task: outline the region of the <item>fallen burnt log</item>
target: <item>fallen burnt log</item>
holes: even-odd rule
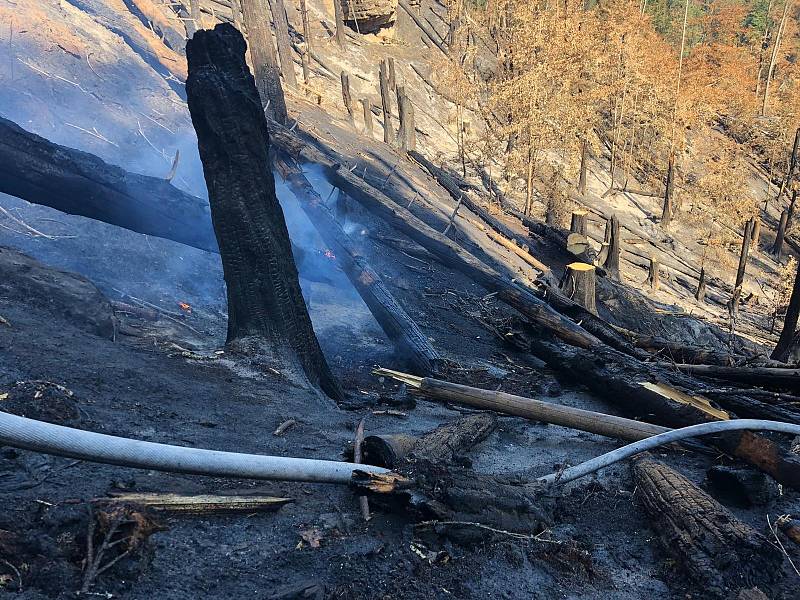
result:
[[[219,252],[211,223],[210,210],[207,202],[180,190],[164,179],[136,174],[105,162],[95,155],[58,145],[25,130],[8,120],[0,118],[0,191],[33,203],[49,207],[65,213],[87,217],[145,234],[172,240],[207,251]]]
[[[706,596],[718,598],[736,598],[739,590],[755,587],[766,589],[780,578],[782,558],[780,551],[764,536],[748,525],[736,518],[733,514],[686,478],[664,464],[646,455],[635,459],[633,469],[637,492],[652,520],[653,526],[664,549],[675,558],[680,566]]]
[[[723,366],[729,366],[747,359],[748,357],[738,354],[722,352],[702,346],[679,344],[658,336],[644,335],[631,331],[625,331],[624,334],[635,346],[655,355],[660,355],[677,363],[708,364]]]
[[[773,389],[781,389],[796,393],[800,392],[800,369],[775,367],[736,367],[702,364],[675,364],[675,368],[692,375],[738,382],[749,385],[755,385]]]
[[[696,381],[679,373],[662,369],[655,365],[644,363],[607,347],[593,348],[590,352],[524,333],[524,327],[507,327],[499,329],[504,339],[518,348],[530,352],[546,362],[551,368],[569,377],[571,381],[580,381],[596,394],[619,408],[623,413],[668,427],[677,427],[730,418],[729,414],[713,405],[709,400],[692,392],[698,386]],[[777,480],[800,490],[800,457],[782,449],[776,442],[749,432],[725,433],[715,439],[715,445],[730,454],[753,464]],[[793,422],[794,414],[745,396],[732,395],[726,399],[741,408],[750,409],[751,414],[743,414],[739,411],[740,416],[764,418]],[[775,419],[776,413],[784,417]]]
[[[442,359],[415,322],[398,303],[380,277],[358,251],[355,242],[345,233],[313,186],[298,167],[290,163],[291,158],[279,157],[277,166],[302,207],[327,245],[332,247],[335,259],[354,286],[385,333],[396,346],[402,358],[407,361],[418,374],[429,374],[438,372]]]
[[[535,483],[525,483],[506,477],[479,474],[452,464],[453,460],[459,457],[475,444],[486,438],[496,426],[494,418],[487,415],[473,415],[449,423],[422,436],[411,445],[411,449],[402,457],[384,454],[381,459],[396,460],[394,472],[385,473],[371,473],[355,470],[351,480],[351,487],[358,494],[367,494],[373,501],[391,510],[399,511],[419,521],[435,521],[441,525],[440,533],[459,543],[485,542],[488,532],[532,536],[544,530],[551,518],[552,506],[543,486]]]

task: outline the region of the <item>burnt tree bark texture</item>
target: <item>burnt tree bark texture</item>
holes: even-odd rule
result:
[[[659,271],[660,267],[658,259],[654,257],[651,257],[650,260],[647,282],[651,290],[655,291],[659,290],[660,286],[660,273]]]
[[[748,262],[751,238],[754,226],[754,220],[750,219],[745,226],[742,244],[733,293],[730,301],[729,308],[731,316],[735,318],[738,313],[738,306],[741,295],[747,263]]]
[[[285,362],[287,368],[299,367],[312,384],[317,385],[332,398],[341,400],[342,394],[322,353],[303,299],[284,216],[277,199],[269,157],[269,134],[254,81],[245,62],[245,43],[240,33],[230,25],[221,24],[212,31],[200,31],[187,45],[189,72],[186,87],[190,112],[195,129],[209,193],[213,224],[219,244],[228,295],[228,342],[252,343]]]
[[[350,87],[349,75],[343,71],[340,74],[340,79],[341,83],[343,103],[348,115],[348,119],[353,128],[355,124],[354,117],[354,113],[352,97]]]
[[[782,211],[774,243],[771,249],[771,253],[778,259],[782,255],[784,240],[789,217],[788,208]]]
[[[800,314],[800,265],[799,263],[789,304],[785,318],[782,332],[778,342],[771,355],[772,360],[787,361],[792,351],[793,347],[797,346],[796,335],[797,325]]]
[[[593,265],[581,262],[575,262],[567,265],[565,276],[561,286],[563,293],[593,314],[597,316],[595,284],[595,268]]]
[[[661,219],[661,223],[664,228],[668,228],[670,226],[673,213],[674,170],[674,154],[670,154],[665,186],[664,201]]]
[[[373,133],[374,129],[373,125],[372,104],[371,100],[368,98],[363,98],[359,100],[362,105],[364,124],[364,133],[370,137],[373,137]]]
[[[695,299],[701,302],[705,302],[706,288],[706,279],[704,267],[701,267],[698,283],[697,289],[695,295]]]
[[[297,88],[297,81],[294,69],[294,63],[292,53],[292,47],[289,35],[289,25],[284,0],[270,0],[271,7],[275,28],[275,34],[281,70],[285,83],[292,88]]]
[[[701,586],[706,597],[723,598],[737,597],[738,590],[771,583],[779,576],[782,559],[780,551],[772,545],[768,539],[750,526],[736,518],[733,514],[686,478],[664,464],[645,455],[635,460],[633,468],[638,492],[653,522],[653,526],[665,550],[674,557],[696,585]]]
[[[583,197],[586,193],[586,185],[588,162],[588,140],[584,137],[582,144],[578,186],[578,193]]]
[[[272,40],[269,17],[270,12],[268,0],[240,0],[241,4],[244,24],[247,32],[247,42],[254,71],[254,75],[257,89],[266,113],[273,119],[284,125],[288,120],[286,104],[280,79],[280,71],[274,46]]]
[[[587,231],[587,223],[588,211],[581,209],[572,212],[570,230],[571,232],[586,235]]]
[[[384,142],[388,144],[392,144],[394,140],[394,132],[392,123],[391,108],[391,98],[389,89],[388,72],[388,68],[386,60],[380,63],[379,74],[380,90],[381,96],[384,133]]]
[[[398,106],[399,117],[398,146],[404,152],[412,151],[416,149],[416,135],[414,107],[403,86],[396,86],[396,91]]]
[[[340,48],[345,48],[346,40],[346,36],[344,20],[344,13],[342,4],[342,0],[333,0],[335,16],[335,39]]]
[[[217,252],[217,244],[211,224],[209,209],[204,200],[181,191],[164,179],[140,175],[106,163],[95,155],[58,145],[27,131],[10,121],[0,118],[0,191],[36,204],[50,207],[65,213],[91,218],[145,234],[168,239],[208,251]]]
[[[603,264],[607,272],[613,279],[620,280],[620,268],[619,264],[620,254],[620,225],[617,216],[613,214],[607,226],[609,229],[606,236],[609,239],[607,255]]]

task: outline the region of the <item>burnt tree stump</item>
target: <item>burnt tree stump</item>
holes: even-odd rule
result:
[[[341,82],[343,103],[348,115],[348,119],[351,126],[355,127],[353,103],[350,87],[349,75],[346,72],[342,71],[340,75]]]
[[[578,192],[581,196],[585,196],[586,192],[586,184],[588,164],[588,139],[584,136],[582,143],[578,185]]]
[[[587,233],[588,210],[579,209],[572,212],[570,230],[573,233],[578,233],[585,236]]]
[[[416,136],[414,107],[403,86],[397,86],[396,91],[400,124],[398,132],[398,144],[400,149],[404,152],[412,151],[416,150]]]
[[[650,259],[647,283],[652,291],[658,291],[660,287],[660,273],[659,271],[660,267],[659,262],[657,258],[651,256]]]
[[[738,307],[741,296],[746,268],[749,256],[750,244],[755,222],[752,218],[745,225],[740,256],[733,293],[729,302],[729,312],[734,319],[738,314]]]
[[[363,98],[359,100],[362,105],[364,124],[364,133],[371,138],[373,137],[374,133],[372,109],[372,101],[368,98]]]
[[[666,229],[670,226],[673,214],[674,168],[674,155],[672,152],[669,157],[668,166],[666,177],[664,199],[661,221],[661,225]]]
[[[660,462],[645,456],[635,460],[633,468],[637,489],[664,549],[675,558],[693,581],[708,597],[721,598],[735,597],[738,590],[771,583],[777,579],[782,561],[781,553],[767,538],[737,518],[728,510],[682,475]]]
[[[788,209],[784,209],[781,214],[781,215],[774,243],[771,249],[771,253],[777,258],[781,257],[783,249],[783,245],[789,217]]]
[[[277,199],[269,156],[270,139],[254,79],[245,62],[245,43],[241,34],[229,24],[221,24],[210,30],[199,31],[187,45],[189,73],[186,86],[189,109],[196,133],[208,191],[213,224],[221,255],[228,299],[228,323],[227,342],[235,347],[255,351],[280,364],[284,374],[304,376],[332,398],[341,400],[342,394],[321,351],[302,295],[283,212]]]
[[[289,35],[289,25],[284,0],[270,0],[270,4],[272,12],[275,29],[275,35],[278,54],[280,61],[281,72],[284,82],[289,86],[293,88],[297,88],[297,82],[292,54],[292,47]]]
[[[561,288],[565,295],[573,300],[585,308],[594,315],[597,315],[595,284],[595,273],[596,269],[593,265],[581,262],[573,262],[567,266],[565,275],[561,285]]]
[[[704,267],[701,267],[698,283],[698,286],[695,295],[695,299],[700,302],[704,302],[706,293],[706,277]]]
[[[380,93],[381,94],[382,110],[384,133],[384,142],[388,144],[392,144],[394,140],[394,131],[392,123],[391,106],[391,98],[389,89],[388,68],[386,61],[381,61],[379,69]]]

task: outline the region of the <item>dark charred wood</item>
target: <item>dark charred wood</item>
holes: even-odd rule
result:
[[[607,255],[603,265],[613,279],[620,281],[620,268],[619,264],[620,256],[620,226],[619,221],[616,215],[612,215],[607,225],[608,229],[607,237],[609,241]]]
[[[396,86],[396,92],[398,107],[399,118],[398,141],[398,146],[402,152],[407,152],[416,149],[416,134],[414,106],[406,92],[404,86]]]
[[[658,336],[641,335],[634,332],[625,331],[625,336],[637,347],[645,350],[653,354],[658,354],[677,363],[706,364],[729,366],[742,361],[748,357],[719,351],[708,347],[680,344]]]
[[[351,126],[354,126],[354,113],[352,97],[350,87],[349,76],[345,71],[341,71],[340,78],[342,90],[342,97],[344,106],[348,115],[348,118]]]
[[[673,557],[705,597],[724,598],[736,597],[738,590],[757,586],[766,587],[780,578],[782,557],[780,551],[764,536],[748,525],[736,518],[733,514],[686,478],[664,464],[647,456],[635,460],[633,470],[639,496],[652,520],[653,527],[665,551]]]
[[[379,276],[360,253],[355,242],[345,233],[319,195],[298,167],[291,164],[291,159],[279,158],[278,167],[304,210],[327,245],[332,248],[335,259],[354,286],[387,336],[395,345],[402,361],[407,361],[415,373],[426,375],[437,372],[442,361],[439,355],[415,322],[396,300]]]
[[[286,224],[277,197],[268,155],[270,141],[255,82],[246,65],[244,39],[232,25],[220,24],[212,31],[199,31],[187,45],[189,72],[186,86],[188,102],[209,192],[213,224],[219,245],[228,296],[228,343],[270,354],[290,371],[297,367],[313,385],[317,385],[333,399],[342,399],[342,393],[327,364],[315,335],[301,291]]]
[[[795,393],[800,392],[800,369],[771,367],[735,367],[697,364],[693,365],[685,364],[674,365],[680,370],[693,375],[740,382],[750,385],[756,385],[772,389],[780,389]]]
[[[796,353],[800,347],[797,341],[797,326],[800,315],[800,263],[796,273],[791,296],[780,338],[776,346],[771,355],[771,359],[786,362],[792,354]]]
[[[381,102],[384,133],[384,142],[388,144],[394,143],[395,137],[394,129],[392,124],[391,97],[389,89],[388,74],[388,67],[386,61],[381,61],[379,69],[379,84],[380,88]]]
[[[87,217],[145,234],[172,240],[207,251],[218,252],[207,201],[179,190],[164,179],[136,174],[106,163],[94,155],[54,144],[41,137],[26,131],[10,121],[0,118],[0,191],[39,205],[47,206],[65,213]]]
[[[701,268],[700,275],[698,281],[697,289],[695,295],[695,299],[699,302],[704,302],[706,294],[706,281],[705,272],[704,268]]]
[[[369,98],[363,98],[359,100],[362,105],[364,125],[364,133],[370,137],[373,137],[373,132],[374,128],[373,126],[372,103]]]

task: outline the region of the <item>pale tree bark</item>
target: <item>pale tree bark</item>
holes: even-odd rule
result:
[[[275,34],[280,62],[281,72],[286,85],[297,89],[297,81],[294,69],[294,63],[292,53],[292,48],[289,36],[289,25],[284,0],[270,0],[275,29]]]
[[[766,78],[764,90],[764,95],[761,110],[761,115],[766,116],[767,112],[771,81],[774,74],[778,54],[784,31],[788,13],[792,3],[792,0],[786,0],[784,4],[784,8],[780,22],[776,33],[776,37],[771,56]]]

